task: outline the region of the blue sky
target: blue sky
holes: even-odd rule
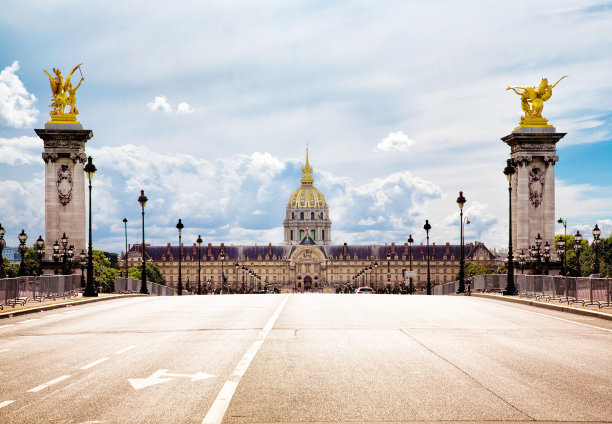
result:
[[[308,1],[148,2],[144,9],[141,2],[5,1],[0,20],[0,222],[6,228],[8,245],[17,245],[17,234],[23,227],[33,240],[44,231],[44,208],[42,143],[33,132],[48,120],[50,88],[42,69],[60,68],[64,73],[80,62],[85,80],[78,93],[79,120],[95,134],[86,147],[99,170],[94,179],[94,246],[111,251],[123,250],[123,217],[128,217],[128,243],[139,242],[140,211],[137,199],[141,188],[147,195],[147,237],[152,244],[177,243],[176,221],[182,218],[186,244],[201,234],[205,242],[281,244],[285,204],[298,185],[307,144],[316,185],[329,201],[333,243],[403,243],[411,233],[417,242],[424,241],[424,219],[432,223],[431,239],[437,243],[459,241],[457,194],[462,189],[466,197],[467,241],[482,240],[490,247],[507,246],[507,183],[502,173],[510,149],[499,139],[516,127],[521,113],[519,97],[504,89],[509,85],[537,85],[543,76],[552,81],[569,74],[554,90],[542,113],[565,137],[558,145],[556,214],[568,220],[568,231],[588,234],[596,222],[607,236],[612,229],[612,171],[610,166],[612,123],[612,3],[597,1],[521,1],[492,3],[488,1]]]

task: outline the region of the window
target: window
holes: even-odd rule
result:
[[[325,240],[325,230],[322,230],[322,234],[321,236],[322,240]]]
[[[315,219],[314,215],[315,216],[314,212],[311,212],[311,220],[314,220]]]
[[[294,234],[292,229],[290,232],[290,240],[293,240],[294,238]]]
[[[295,214],[296,213],[292,212],[292,217],[293,221],[295,218]]]
[[[303,220],[304,218],[304,212],[300,212],[300,219]]]

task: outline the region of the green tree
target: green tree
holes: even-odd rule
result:
[[[158,267],[153,263],[147,262],[146,269],[146,277],[148,281],[162,285],[166,285],[166,281]],[[135,279],[140,280],[142,279],[142,266],[134,267],[128,269],[128,276]]]
[[[485,267],[469,261],[467,261],[464,266],[465,276],[466,279],[472,275],[476,275],[489,274],[496,272],[496,270],[492,270]],[[455,277],[455,281],[459,280],[459,273],[457,273]]]

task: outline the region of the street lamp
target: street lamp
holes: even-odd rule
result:
[[[579,277],[581,276],[580,255],[582,249],[582,245],[581,243],[583,239],[583,237],[580,233],[578,229],[576,233],[574,236],[574,242],[575,240],[574,248],[577,258],[577,276]]]
[[[423,228],[424,228],[426,232],[427,244],[427,295],[431,295],[431,287],[430,266],[430,259],[429,238],[429,230],[432,228],[427,219],[426,222]]]
[[[459,282],[459,286],[458,293],[464,293],[465,289],[464,272],[464,237],[463,214],[463,207],[466,202],[466,199],[463,195],[463,191],[459,191],[459,196],[456,201],[460,209],[460,259]]]
[[[517,290],[514,281],[514,266],[512,248],[512,178],[516,171],[511,159],[507,159],[507,165],[503,171],[507,178],[509,184],[508,188],[509,198],[509,240],[508,257],[507,280],[507,284],[503,295],[515,295]]]
[[[597,224],[595,224],[595,226],[592,232],[594,238],[592,244],[594,248],[595,254],[595,261],[593,267],[593,274],[599,274],[599,268],[598,251],[601,240],[600,241],[601,230],[599,229]]]
[[[140,294],[148,294],[148,291],[146,281],[146,268],[145,245],[145,224],[144,220],[145,214],[145,206],[148,199],[144,194],[144,190],[141,190],[141,194],[138,198],[138,202],[140,203],[142,210],[142,268],[141,283]]]
[[[44,252],[45,244],[44,240],[40,234],[39,237],[36,242],[36,251],[38,255],[39,263],[39,275],[42,275],[43,271],[42,263]]]
[[[123,221],[124,225],[125,243],[125,276],[127,280],[128,274],[128,251],[127,232],[127,222],[128,222],[127,218],[124,218]]]
[[[557,243],[559,254],[563,255],[563,263],[561,275],[565,275],[567,269],[566,258],[567,231],[567,221],[561,218],[559,218],[557,222],[565,227],[564,228],[564,236],[563,240],[559,240]]]
[[[387,283],[390,283],[391,278],[390,267],[391,254],[389,249],[387,249],[386,256],[387,263],[388,267],[387,268]]]
[[[201,244],[203,240],[202,240],[200,235],[198,235],[198,239],[196,241],[198,245],[198,280],[197,278],[198,283],[198,287],[197,291],[198,295],[202,295],[201,278]]]
[[[21,261],[19,269],[19,276],[21,276],[25,275],[25,267],[24,262],[25,258],[25,254],[27,251],[27,247],[25,243],[27,239],[27,235],[23,229],[22,228],[22,232],[18,235],[18,238],[20,243],[18,247],[18,250],[21,256]]]
[[[60,246],[57,240],[56,241],[52,246],[53,254],[52,252],[52,256],[54,263],[54,274],[57,275],[59,274],[58,269],[58,264],[60,256]]]
[[[235,289],[237,292],[238,288],[238,271],[240,266],[238,262],[235,262],[234,267],[235,265]]]
[[[523,249],[520,253],[518,256],[519,256],[519,265],[521,268],[521,273],[524,274],[524,269],[526,262],[526,255]]]
[[[408,240],[407,240],[409,244],[409,265],[410,275],[409,280],[410,294],[413,294],[413,290],[412,269],[412,264],[413,254],[412,247],[414,240],[411,234],[410,233]]]
[[[95,289],[93,267],[92,235],[92,185],[91,181],[97,169],[96,168],[92,161],[92,157],[89,155],[87,164],[84,167],[84,171],[87,175],[88,179],[89,199],[89,235],[88,256],[87,279],[87,284],[83,296],[90,297],[95,297],[98,295]]]
[[[225,282],[225,278],[223,268],[223,263],[226,258],[225,252],[223,249],[219,254],[219,256],[218,257],[221,262],[222,279],[221,290],[220,294],[223,294],[223,290]]]
[[[177,291],[179,296],[182,295],[183,286],[182,285],[181,263],[182,259],[182,246],[181,242],[182,230],[184,227],[181,220],[180,218],[176,226],[179,235],[178,258],[178,282]]]
[[[85,261],[87,257],[87,255],[83,249],[82,252],[80,254],[80,265],[82,273],[81,280],[81,287],[84,288],[85,286],[84,270],[85,266]]]
[[[0,278],[4,278],[6,277],[6,273],[4,267],[4,262],[2,254],[3,249],[6,247],[6,241],[4,240],[5,230],[1,224],[0,222]]]

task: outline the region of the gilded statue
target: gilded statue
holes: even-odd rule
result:
[[[84,80],[82,73],[79,83],[74,87],[71,81],[72,74],[78,69],[80,73],[81,63],[72,69],[64,81],[61,72],[58,68],[53,68],[54,77],[44,69],[44,71],[49,78],[52,92],[52,102],[49,106],[53,109],[50,112],[51,122],[59,122],[76,123],[76,116],[79,112],[76,106],[76,92]],[[68,113],[64,112],[68,105],[70,108]]]
[[[549,127],[547,119],[542,116],[542,112],[545,101],[549,100],[552,95],[552,89],[563,79],[568,75],[561,77],[554,85],[549,85],[548,80],[543,77],[539,87],[526,87],[520,86],[514,87],[508,86],[506,90],[512,90],[521,97],[521,106],[524,113],[520,120],[520,127]]]

